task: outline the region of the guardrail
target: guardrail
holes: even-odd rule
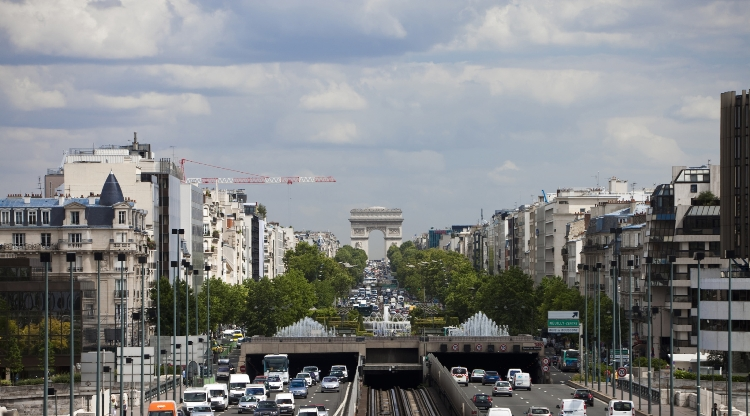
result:
[[[641,385],[635,380],[631,383],[633,383],[633,394],[646,399],[650,396],[652,402],[658,403],[660,400],[660,390],[652,388],[650,393],[647,385]],[[621,389],[625,391],[629,391],[629,386],[632,381],[625,379],[618,379],[617,382],[618,389]]]
[[[154,399],[160,394],[165,394],[171,389],[172,385],[172,377],[167,376],[164,382],[145,390],[144,393],[144,401],[149,401]],[[175,385],[181,382],[179,374],[175,381]]]

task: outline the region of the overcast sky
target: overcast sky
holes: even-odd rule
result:
[[[134,132],[161,157],[185,158],[240,171],[271,176],[335,176],[336,184],[246,185],[250,200],[267,204],[269,220],[300,229],[332,230],[344,244],[349,244],[349,209],[377,206],[403,209],[405,240],[432,227],[478,223],[482,208],[486,220],[495,210],[532,202],[543,189],[550,193],[559,187],[593,187],[614,175],[642,187],[670,181],[670,166],[719,163],[719,94],[749,88],[749,1],[662,0],[552,1],[347,0],[251,1],[227,0],[0,0],[0,170],[0,195],[36,192],[38,177],[59,164],[67,148],[129,143]],[[246,176],[190,164],[186,166],[188,177]]]

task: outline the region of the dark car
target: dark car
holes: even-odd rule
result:
[[[255,416],[279,416],[280,410],[276,402],[269,400],[259,401],[254,413]]]
[[[492,398],[488,394],[478,393],[473,396],[472,399],[473,402],[476,407],[481,410],[486,410],[493,407]]]
[[[304,366],[302,372],[306,372],[309,373],[313,380],[313,384],[317,384],[320,380],[321,378],[320,371],[317,366]]]
[[[557,366],[559,361],[559,357],[555,355],[551,357],[551,364],[556,367]]]
[[[594,397],[590,390],[588,389],[576,389],[574,393],[570,393],[572,394],[574,399],[578,399],[583,400],[588,404],[586,405],[593,407],[594,405]]]
[[[334,370],[329,373],[330,378],[331,377],[336,377],[338,378],[340,383],[344,383],[346,381],[346,377],[343,372],[344,371],[338,370]]]
[[[496,371],[486,371],[482,379],[482,385],[491,384],[495,385],[494,384],[495,382],[500,380],[500,376],[498,372]]]

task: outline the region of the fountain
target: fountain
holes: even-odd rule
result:
[[[318,322],[309,317],[305,317],[299,321],[289,326],[279,329],[274,336],[277,337],[327,337],[336,336],[335,329],[328,329]]]
[[[376,336],[407,336],[411,334],[411,322],[404,316],[401,314],[390,314],[390,307],[386,306],[382,316],[378,313],[376,313],[368,317],[363,318],[363,324],[366,330],[373,333]]]
[[[499,326],[482,312],[478,312],[456,328],[452,328],[448,329],[448,335],[455,336],[508,336],[509,334],[507,325]]]

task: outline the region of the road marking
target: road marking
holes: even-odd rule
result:
[[[343,408],[346,403],[346,400],[344,400],[337,409],[333,415],[334,416],[339,416],[339,413],[343,411]],[[348,382],[350,383],[347,383],[347,387],[346,392],[344,398],[346,398],[349,394],[349,392],[352,382]]]

